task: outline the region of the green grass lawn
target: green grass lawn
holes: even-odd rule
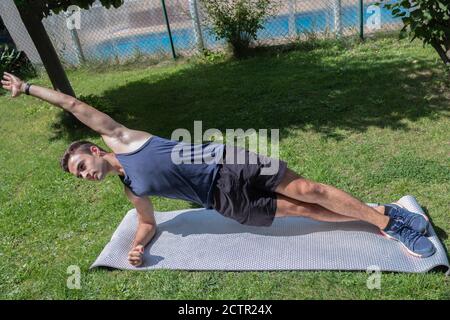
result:
[[[68,73],[78,95],[98,105],[128,127],[147,131],[168,138],[175,128],[193,129],[193,120],[203,120],[203,129],[250,128],[280,128],[280,156],[297,172],[311,179],[337,186],[366,202],[391,202],[406,194],[414,194],[429,213],[440,238],[447,248],[450,244],[449,193],[450,86],[436,53],[423,45],[386,37],[360,44],[327,42],[308,48],[302,47],[292,51],[268,51],[242,61],[221,58],[210,61],[192,61],[149,67],[82,68]],[[381,290],[368,290],[366,284],[368,275],[364,272],[201,272],[162,270],[147,272],[88,270],[131,205],[125,197],[120,179],[112,176],[102,183],[83,181],[63,172],[59,167],[59,159],[69,143],[76,139],[88,139],[105,146],[94,132],[84,130],[72,132],[59,125],[62,110],[24,95],[14,100],[3,94],[0,98],[0,205],[0,299],[44,298],[49,299],[135,298],[140,299],[413,299],[450,299],[450,289],[443,273],[413,274],[382,273]],[[155,211],[165,211],[193,207],[189,202],[153,197]],[[81,291],[66,288],[67,269],[71,264],[81,267]],[[49,86],[49,81],[43,77],[31,81]]]

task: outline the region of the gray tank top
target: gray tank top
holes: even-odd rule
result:
[[[196,144],[174,141],[153,135],[138,149],[132,152],[115,154],[125,172],[125,176],[119,176],[123,184],[127,186],[136,196],[152,195],[185,200],[197,203],[208,209],[212,209],[212,192],[218,170],[223,162],[224,145],[212,142],[201,144]]]

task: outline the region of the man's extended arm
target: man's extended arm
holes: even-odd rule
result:
[[[102,135],[110,137],[119,137],[124,127],[106,114],[97,110],[91,106],[75,98],[57,91],[35,85],[32,85],[29,90],[29,94],[52,104],[72,113],[74,116],[87,126]],[[5,72],[1,82],[4,89],[11,91],[12,96],[16,97],[25,92],[26,83],[21,80],[17,77],[11,74]]]

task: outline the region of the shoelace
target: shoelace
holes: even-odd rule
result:
[[[397,233],[398,232],[403,240],[407,246],[412,247],[419,238],[423,236],[422,235],[415,231],[407,227],[408,226],[404,224],[398,229]]]
[[[417,232],[414,230],[409,228],[405,223],[405,221],[403,217],[399,216],[400,217],[394,218],[395,222],[392,228],[392,230],[396,233],[400,235],[401,241],[405,243],[408,247],[412,247],[414,244],[422,235]]]
[[[401,216],[395,216],[397,217],[392,217],[392,220],[393,218],[395,222],[393,228],[397,232],[399,232],[404,226],[405,228],[405,221],[403,217]]]
[[[400,219],[404,222],[402,223],[408,224],[416,217],[412,215],[401,215],[400,210],[398,207],[394,206],[393,208],[393,212],[392,217],[395,219]]]

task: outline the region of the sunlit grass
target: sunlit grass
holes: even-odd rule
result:
[[[166,137],[177,127],[193,130],[193,120],[203,120],[203,129],[212,128],[276,128],[280,129],[281,156],[295,170],[308,178],[340,187],[367,202],[385,202],[395,200],[406,194],[414,194],[429,213],[443,243],[448,247],[450,178],[449,141],[450,133],[448,85],[439,60],[431,49],[389,38],[348,45],[330,42],[315,46],[313,50],[302,49],[286,52],[266,52],[242,61],[222,59],[211,62],[193,62],[146,67],[102,70],[83,68],[69,72],[69,77],[78,96],[99,97],[117,111],[118,119],[126,125]],[[221,299],[311,299],[450,298],[449,286],[442,273],[418,274],[383,273],[381,290],[366,289],[366,272],[190,272],[166,270],[143,272],[88,270],[131,205],[124,196],[119,178],[109,177],[103,184],[80,181],[59,169],[59,158],[73,138],[87,138],[104,145],[100,138],[91,132],[68,132],[55,130],[53,125],[59,121],[60,110],[29,97],[11,98],[0,95],[0,204],[0,298],[54,298]],[[66,287],[67,269],[71,265],[79,265],[82,272],[82,290],[71,290]],[[166,211],[191,207],[190,203],[154,197],[155,210]],[[33,82],[49,85],[48,79],[38,78]]]

